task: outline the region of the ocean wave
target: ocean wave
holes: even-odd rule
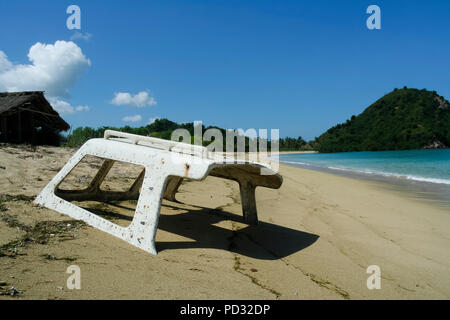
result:
[[[279,161],[288,164],[293,164],[311,167],[313,167],[331,170],[342,171],[356,173],[361,174],[374,175],[386,177],[391,177],[399,179],[403,179],[421,182],[450,185],[450,179],[443,179],[427,177],[420,176],[408,174],[395,173],[389,172],[384,172],[375,170],[365,169],[348,168],[331,166],[322,166],[315,164],[301,162],[289,161]]]
[[[302,165],[311,166],[311,164],[302,162],[285,161],[284,161],[280,161],[281,163],[294,164],[298,164]]]

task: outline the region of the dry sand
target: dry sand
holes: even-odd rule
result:
[[[284,182],[279,190],[257,188],[257,197],[260,223],[256,228],[242,224],[237,183],[210,177],[202,182],[184,182],[177,197],[179,203],[164,201],[157,236],[158,256],[153,256],[123,241],[50,210],[34,206],[31,201],[74,153],[74,149],[42,147],[36,148],[0,147],[0,287],[0,294],[12,286],[23,292],[13,297],[4,296],[0,298],[27,299],[444,299],[450,298],[450,210],[399,192],[389,190],[379,183],[369,182],[281,165]],[[129,201],[107,205],[93,202],[79,204],[121,225],[130,224],[134,203]],[[67,267],[75,264],[81,268],[81,290],[70,290],[66,287]],[[381,266],[382,290],[367,290],[368,265]],[[116,175],[104,188],[122,187],[135,173],[134,168],[116,169]],[[86,182],[88,170],[100,164],[93,160],[84,165],[67,184],[75,186]]]

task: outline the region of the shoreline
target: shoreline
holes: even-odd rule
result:
[[[444,207],[450,210],[450,185],[448,180],[435,178],[424,176],[419,173],[415,174],[411,170],[404,173],[394,173],[397,171],[382,170],[368,166],[366,169],[363,167],[356,167],[341,165],[322,164],[309,161],[304,156],[304,160],[295,158],[285,157],[280,157],[279,160],[283,164],[295,167],[319,172],[323,172],[334,175],[348,177],[359,180],[368,181],[374,181],[380,183],[386,188],[391,191],[400,191],[405,193],[410,197],[414,197],[423,200],[436,202],[436,204]]]
[[[315,153],[319,153],[316,151],[279,151],[278,154],[304,154]]]
[[[367,174],[360,172],[348,170],[339,170],[325,167],[304,165],[291,162],[280,161],[280,163],[285,165],[312,171],[321,172],[333,175],[342,176],[358,180],[381,183],[387,190],[401,192],[409,196],[412,195],[419,200],[429,200],[440,206],[446,208],[450,208],[450,186],[443,184],[405,179],[394,176],[386,176],[379,174]]]

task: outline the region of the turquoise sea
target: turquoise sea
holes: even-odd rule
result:
[[[306,154],[286,154],[280,155],[280,162],[310,169],[323,171],[361,178],[380,180],[398,185],[406,186],[410,189],[418,192],[428,197],[436,198],[445,202],[450,203],[450,149],[434,149],[432,150],[383,151],[377,152],[356,152],[321,154],[316,153]]]

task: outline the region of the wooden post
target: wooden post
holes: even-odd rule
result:
[[[27,129],[28,135],[32,134],[31,141],[33,145],[35,145],[37,144],[35,128],[34,123],[34,112],[30,111],[28,113],[30,117],[29,120],[30,120],[28,124],[27,123],[28,128]]]
[[[5,143],[7,140],[7,120],[6,116],[4,116],[0,118],[0,125],[2,137],[0,138],[4,139]]]
[[[19,106],[18,111],[18,129],[19,131],[18,133],[19,141],[17,142],[21,143],[22,141],[21,123],[21,112],[20,114],[21,110]]]

